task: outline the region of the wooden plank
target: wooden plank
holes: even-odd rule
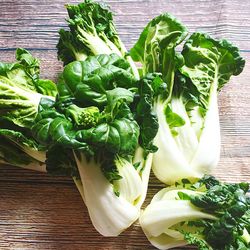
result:
[[[229,39],[240,47],[243,55],[247,60],[246,68],[240,76],[234,79],[222,90],[219,99],[222,140],[221,158],[219,166],[213,173],[222,180],[233,182],[250,181],[250,84],[250,1],[246,0],[194,0],[146,0],[109,0],[104,2],[109,3],[116,14],[115,18],[120,35],[128,49],[133,45],[142,29],[151,18],[167,10],[183,21],[191,32],[201,30],[219,38],[224,37]],[[61,250],[76,249],[132,249],[155,249],[148,242],[137,223],[119,237],[113,238],[104,238],[95,231],[91,224],[85,207],[72,181],[68,178],[50,177],[45,174],[22,170],[12,167],[0,167],[0,250],[50,249]],[[12,61],[14,57],[14,48],[19,47],[31,48],[33,54],[41,60],[43,77],[55,80],[62,69],[62,64],[57,61],[55,46],[58,38],[57,31],[66,26],[65,20],[66,12],[63,6],[68,1],[58,0],[51,1],[47,0],[38,1],[32,0],[24,1],[0,0],[0,61]],[[153,195],[163,186],[152,176],[150,183],[148,197],[144,205],[148,204]],[[73,3],[81,1],[69,1]]]
[[[250,5],[250,1],[246,0],[241,1],[235,0],[223,1],[225,0],[201,0],[195,1],[171,0],[167,1],[163,0],[155,1],[133,1],[104,1],[111,5],[112,9],[116,14],[115,18],[120,35],[125,44],[130,48],[137,38],[139,33],[149,20],[160,13],[165,12],[170,12],[184,22],[191,32],[198,30],[204,31],[217,37],[224,37],[232,40],[244,50],[249,49],[250,33],[250,17],[249,13]],[[1,1],[0,32],[0,47],[5,49],[18,47],[37,48],[45,48],[54,49],[58,38],[57,33],[58,29],[66,26],[65,20],[66,12],[64,5],[67,1],[56,0],[52,1],[47,0],[45,1],[23,1],[15,1]],[[72,4],[77,1],[71,1]]]
[[[104,238],[97,233],[91,225],[86,208],[83,203],[73,184],[69,186],[53,184],[48,185],[37,185],[26,183],[4,183],[0,182],[0,199],[5,202],[0,206],[1,221],[0,226],[0,248],[3,249],[2,241],[11,243],[16,249],[19,245],[26,249],[41,249],[47,244],[48,249],[56,249],[63,247],[62,249],[79,249],[85,246],[89,249],[121,249],[125,247],[129,249],[152,249],[147,242],[141,231],[140,227],[136,224],[119,237],[111,238]]]

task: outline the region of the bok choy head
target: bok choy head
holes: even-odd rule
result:
[[[43,147],[32,137],[30,129],[34,124],[36,118],[40,110],[49,108],[54,104],[57,91],[56,85],[52,81],[48,80],[40,79],[39,75],[40,71],[39,63],[38,59],[34,58],[28,51],[18,48],[16,51],[16,58],[17,62],[9,63],[0,62],[0,124],[1,150],[1,162],[4,163],[22,167],[45,171],[45,167],[44,163],[46,158],[45,153],[45,148]],[[7,151],[7,149],[14,153],[12,157]]]
[[[140,179],[135,167],[132,165],[131,158],[138,143],[139,127],[131,115],[128,105],[133,99],[133,94],[129,90],[118,88],[113,90],[107,91],[107,104],[103,111],[99,111],[98,118],[91,126],[88,119],[87,126],[84,126],[84,122],[79,125],[68,115],[66,105],[62,110],[65,114],[59,113],[55,110],[41,112],[40,117],[38,117],[36,125],[32,128],[34,137],[42,144],[49,147],[47,155],[47,165],[50,172],[60,174],[60,169],[56,169],[58,160],[58,155],[53,153],[63,151],[72,154],[75,158],[77,166],[72,164],[70,170],[70,165],[66,168],[61,168],[61,173],[67,173],[76,179],[79,179],[84,201],[88,209],[92,222],[97,230],[102,234],[108,236],[112,236],[117,235],[137,219],[140,211],[133,206],[140,194]],[[88,107],[77,107],[80,116],[83,109],[88,111]],[[91,118],[92,106],[88,113]],[[92,114],[95,118],[97,115],[96,110]]]
[[[168,184],[172,184],[177,180],[184,178],[199,178],[205,173],[210,172],[218,163],[220,151],[220,131],[217,98],[218,92],[229,80],[232,75],[237,75],[243,70],[245,62],[240,55],[238,48],[231,44],[225,40],[216,40],[202,33],[195,33],[189,38],[185,44],[181,54],[176,52],[176,46],[186,37],[187,33],[186,28],[178,21],[167,14],[154,18],[144,30],[135,46],[131,49],[130,53],[133,59],[141,62],[143,74],[154,71],[162,73],[162,77],[167,85],[166,91],[161,94],[154,102],[154,108],[158,118],[159,128],[155,141],[158,151],[154,154],[153,165],[153,170],[156,176],[163,182]],[[164,33],[160,28],[165,26]],[[153,49],[155,53],[149,52]]]
[[[145,197],[147,188],[147,182],[143,176],[149,176],[150,165],[147,169],[146,175],[138,161],[132,161],[140,141],[151,140],[144,129],[144,137],[139,141],[140,129],[138,123],[148,125],[151,119],[155,123],[154,134],[157,130],[157,122],[154,115],[150,113],[151,106],[148,97],[152,98],[154,94],[153,89],[150,87],[143,97],[138,91],[136,80],[131,72],[131,68],[126,60],[114,54],[108,55],[89,56],[85,61],[76,61],[67,65],[58,84],[58,95],[56,105],[51,109],[40,112],[35,124],[32,128],[33,134],[37,141],[48,148],[46,164],[48,172],[61,174],[56,161],[61,161],[54,152],[64,151],[66,156],[69,152],[75,157],[76,165],[68,164],[69,168],[62,166],[61,172],[72,176],[77,182],[82,191],[83,199],[87,207],[92,221],[96,229],[102,234],[108,236],[113,236],[117,235],[127,228],[138,218],[141,205]],[[154,81],[159,90],[162,83],[158,76],[152,76],[140,83],[141,87],[146,89],[146,82]],[[149,116],[145,117],[139,112],[146,109]],[[151,148],[147,150],[156,150]]]
[[[140,219],[140,223],[149,241],[155,246],[160,249],[168,249],[183,246],[189,244],[194,245],[203,250],[221,249],[234,249],[238,250],[249,249],[250,243],[250,230],[249,226],[250,212],[250,201],[246,194],[249,188],[249,184],[245,183],[233,184],[221,183],[213,177],[209,176],[205,176],[192,185],[187,178],[181,182],[169,187],[163,189],[156,194],[148,207],[142,213]]]

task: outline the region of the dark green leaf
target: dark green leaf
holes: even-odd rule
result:
[[[111,90],[118,87],[129,89],[135,87],[136,80],[132,74],[128,63],[123,59],[114,54],[110,55],[102,55],[89,57],[83,62],[75,62],[71,63],[65,67],[63,74],[64,80],[68,90],[73,97],[82,105],[86,106],[93,105],[97,105],[101,106],[105,105],[107,101],[106,92],[107,90]]]
[[[33,161],[34,161],[34,159],[21,150],[17,145],[12,142],[7,138],[4,137],[0,135],[0,163],[9,164],[15,166],[23,166],[27,165]]]
[[[155,74],[148,74],[138,82],[138,102],[136,105],[136,115],[135,117],[140,127],[140,131],[139,142],[140,146],[144,149],[146,154],[150,152],[155,152],[158,148],[152,143],[158,131],[158,120],[156,115],[153,109],[155,100],[165,91],[166,85],[162,80],[160,74],[153,73]]]
[[[60,145],[56,146],[54,146],[50,148],[47,152],[46,157],[47,157],[46,162],[46,168],[48,173],[52,175],[59,176],[68,176],[78,178],[80,178],[77,166],[74,157],[73,153],[71,149],[67,149]]]
[[[203,33],[193,33],[186,43],[182,52],[182,54],[185,60],[185,65],[180,68],[181,73],[190,79],[188,82],[187,91],[190,91],[191,87],[194,91],[193,96],[197,96],[197,101],[205,107],[207,107],[212,89],[220,90],[229,80],[232,75],[238,75],[243,69],[246,61],[240,56],[238,48],[225,40],[216,40]]]

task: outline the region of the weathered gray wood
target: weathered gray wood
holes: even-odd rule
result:
[[[115,18],[120,35],[126,46],[130,48],[136,40],[141,30],[150,19],[159,13],[167,11],[179,18],[186,24],[190,31],[201,30],[205,31],[212,35],[229,39],[240,47],[243,56],[248,60],[244,72],[238,77],[233,79],[222,91],[219,98],[222,140],[221,161],[214,174],[221,179],[232,182],[237,181],[250,181],[250,56],[250,1],[246,0],[157,0],[139,1],[131,0],[107,0],[116,14]],[[67,178],[58,178],[50,177],[45,174],[22,170],[11,167],[0,167],[0,249],[56,249],[118,249],[154,249],[147,241],[137,223],[117,238],[106,238],[99,236],[92,227],[85,207],[72,181]],[[58,38],[57,32],[59,28],[66,27],[65,19],[66,12],[63,6],[67,1],[57,0],[52,1],[46,0],[37,1],[33,0],[23,1],[0,0],[0,61],[12,61],[14,57],[14,51],[16,47],[30,48],[34,55],[41,59],[42,65],[42,76],[56,80],[58,74],[62,68],[62,64],[57,61],[55,46]],[[146,204],[162,185],[152,177]]]

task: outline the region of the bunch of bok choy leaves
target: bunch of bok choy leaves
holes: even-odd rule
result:
[[[217,40],[204,33],[193,33],[188,38],[188,30],[179,20],[167,13],[162,14],[150,21],[129,53],[121,41],[113,21],[113,14],[106,5],[89,0],[76,5],[66,5],[68,13],[68,29],[60,29],[57,47],[59,60],[63,61],[64,67],[56,84],[49,80],[39,79],[39,61],[24,49],[17,49],[15,63],[0,63],[0,163],[41,171],[47,171],[50,175],[72,177],[88,210],[92,222],[97,231],[104,236],[117,236],[138,219],[147,237],[152,244],[162,250],[193,243],[203,250],[208,249],[249,249],[250,235],[250,203],[246,193],[250,187],[247,183],[233,184],[221,183],[213,177],[204,175],[210,172],[218,163],[220,152],[220,132],[217,95],[231,77],[241,73],[246,62],[240,55],[238,48],[226,40]],[[148,207],[141,213],[141,207],[146,197],[150,174],[151,166],[156,177],[168,186],[157,193]],[[177,46],[181,46],[184,42],[182,52],[177,52]]]

